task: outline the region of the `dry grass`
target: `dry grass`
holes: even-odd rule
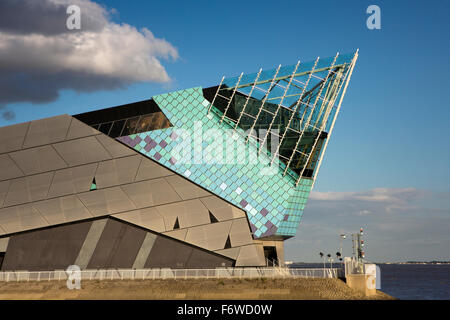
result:
[[[0,282],[0,300],[9,299],[42,299],[47,300],[82,299],[86,300],[97,299],[177,299],[190,299],[194,300],[213,299],[253,299],[274,300],[279,299],[312,300],[385,299],[393,299],[392,297],[379,291],[375,297],[366,297],[348,287],[342,280],[334,279],[218,279],[203,280],[124,280],[120,281],[102,280],[82,281],[80,290],[68,290],[65,281],[37,282]]]

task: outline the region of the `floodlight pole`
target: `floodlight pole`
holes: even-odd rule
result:
[[[347,235],[348,234],[340,234],[340,245],[339,252],[341,255],[341,257],[345,256],[343,254],[343,240],[346,239]]]

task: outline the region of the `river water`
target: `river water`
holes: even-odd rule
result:
[[[381,291],[402,300],[450,300],[450,264],[376,264],[380,267],[381,277]],[[323,268],[323,264],[295,264],[291,267],[310,268]],[[339,264],[334,264],[333,267],[339,267]],[[329,267],[329,263],[325,266]]]

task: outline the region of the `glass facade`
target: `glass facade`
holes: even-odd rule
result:
[[[250,136],[257,141],[262,149],[271,152],[271,143],[267,137],[273,132],[280,137],[280,144],[272,158],[279,157],[286,167],[284,172],[291,175],[299,182],[301,177],[312,177],[321,153],[328,132],[335,117],[339,98],[353,59],[353,55],[338,55],[308,63],[302,63],[247,75],[242,74],[238,77],[224,78],[219,86],[215,95],[210,100],[214,106],[211,110],[220,114],[221,122],[226,121],[232,126],[246,130],[246,136]],[[256,130],[267,129],[267,136],[257,137]]]
[[[215,194],[245,210],[253,233],[256,238],[272,237],[287,238],[295,235],[322,156],[333,127],[351,71],[356,60],[356,55],[341,55],[308,63],[294,65],[232,78],[224,78],[213,94],[206,95],[200,87],[154,96],[153,100],[172,126],[144,130],[140,129],[131,134],[122,134],[117,139]]]

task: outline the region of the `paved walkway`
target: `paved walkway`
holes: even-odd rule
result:
[[[368,299],[350,288],[343,281],[336,279],[227,279],[222,280],[210,279],[208,280],[122,280],[118,281],[104,280],[82,281],[80,290],[68,290],[65,281],[35,282],[0,282],[0,300],[7,299],[102,299],[229,299],[265,299],[269,300],[282,299],[312,299],[316,300],[339,299]],[[378,294],[370,299],[394,299],[388,295],[378,291]]]

